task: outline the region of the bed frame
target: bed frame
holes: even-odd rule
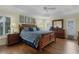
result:
[[[38,49],[41,50],[46,46],[51,43],[54,42],[56,42],[56,38],[55,37],[54,32],[48,32],[50,33],[45,33],[41,35],[40,40],[38,45]],[[20,33],[21,31],[24,27],[35,27],[36,25],[27,24],[23,24],[21,25],[20,26]]]

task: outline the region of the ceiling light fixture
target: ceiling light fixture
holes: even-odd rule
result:
[[[50,9],[51,11],[56,9],[56,8],[45,6],[42,8],[44,9],[46,13],[45,16],[51,17],[50,16]]]
[[[45,10],[55,10],[57,8],[51,7],[46,7],[46,6],[42,8]]]

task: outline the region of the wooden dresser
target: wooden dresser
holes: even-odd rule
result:
[[[18,33],[14,33],[16,34],[8,34],[7,39],[8,37],[8,45],[11,45],[16,43],[20,41],[19,38],[20,38]]]
[[[57,38],[61,38],[65,39],[65,30],[60,28],[56,28],[54,29],[56,37]]]

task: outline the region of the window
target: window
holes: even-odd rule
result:
[[[10,17],[6,17],[5,26],[5,34],[10,33],[9,30],[10,32]]]
[[[35,19],[31,17],[20,15],[20,19],[19,20],[20,24],[35,24]]]
[[[3,35],[3,24],[4,23],[0,22],[0,36]]]
[[[6,17],[2,16],[2,18],[0,15],[0,36],[5,35],[8,33],[10,33],[10,17]]]
[[[20,23],[25,23],[25,16],[20,15]]]

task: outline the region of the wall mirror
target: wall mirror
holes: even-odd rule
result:
[[[63,28],[63,19],[58,19],[60,20],[53,20],[52,24],[55,29],[56,27],[59,28]]]

